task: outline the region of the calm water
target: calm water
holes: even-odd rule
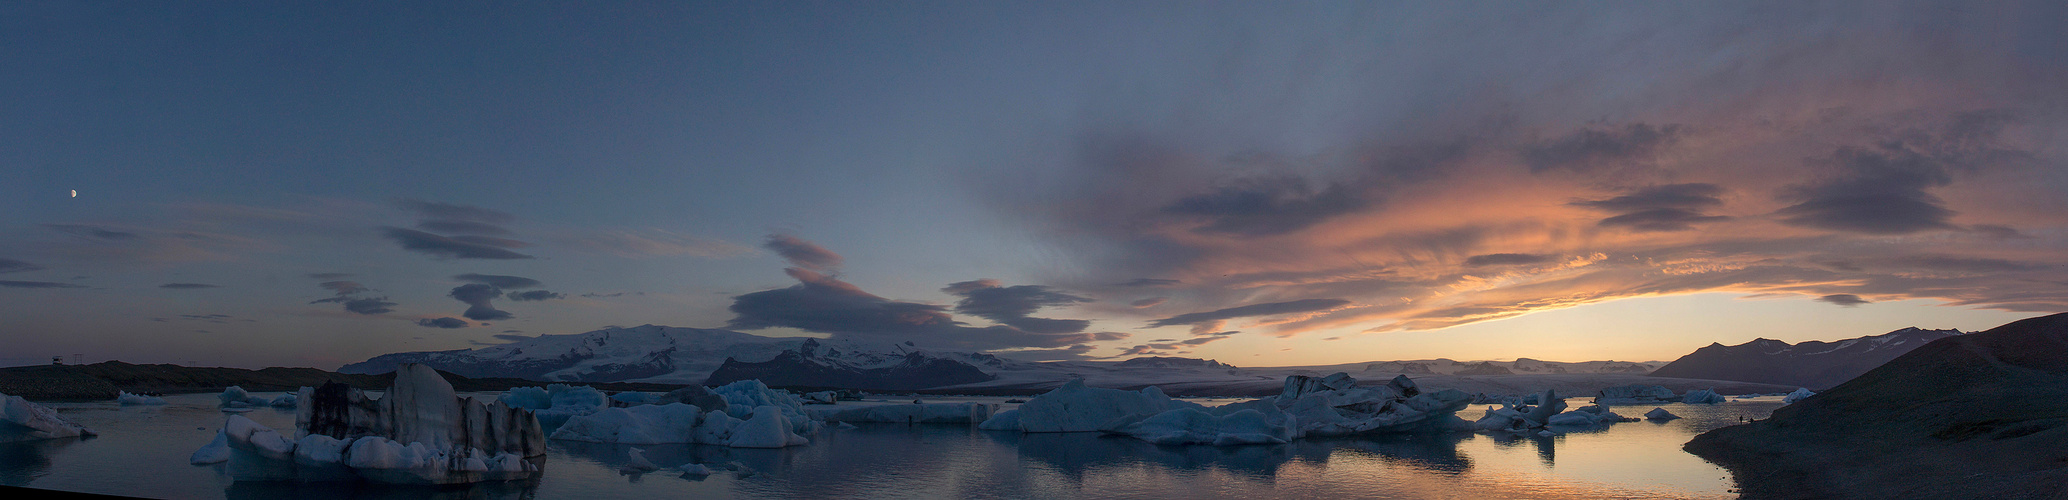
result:
[[[639,474],[621,472],[631,447],[555,441],[550,448],[544,475],[533,484],[507,483],[450,488],[401,488],[352,483],[295,484],[236,482],[223,465],[189,466],[188,455],[211,439],[223,418],[213,394],[169,395],[170,406],[124,408],[113,403],[51,403],[67,418],[100,431],[98,438],[0,444],[0,485],[161,498],[657,498],[1277,498],[1732,498],[1730,473],[1679,450],[1692,435],[1746,418],[1763,418],[1780,403],[1774,397],[1712,405],[1665,405],[1685,418],[1665,423],[1635,422],[1547,438],[1498,438],[1482,435],[1305,440],[1293,444],[1228,447],[1151,445],[1134,439],[1102,437],[1094,433],[1034,434],[975,430],[974,426],[881,424],[823,431],[807,446],[776,450],[753,450],[694,445],[640,446],[656,465],[739,462],[755,470],[750,474],[726,472],[699,479],[664,472]],[[291,434],[293,412],[263,409],[245,415]],[[1615,407],[1620,414],[1635,416],[1652,407]],[[1477,405],[1459,415],[1475,420],[1485,407]],[[1004,398],[967,398],[995,402]]]

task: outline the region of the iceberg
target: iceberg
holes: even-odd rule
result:
[[[1660,407],[1657,407],[1643,415],[1646,419],[1656,421],[1665,421],[1680,418],[1680,417]]]
[[[271,400],[267,405],[276,408],[294,409],[298,403],[298,392],[289,392]]]
[[[1816,393],[1805,388],[1798,388],[1798,389],[1789,393],[1784,397],[1783,402],[1785,404],[1791,404],[1814,395],[1817,394]]]
[[[220,401],[219,408],[255,408],[268,406],[271,401],[265,398],[251,395],[240,386],[229,386],[218,397]]]
[[[1128,412],[1100,429],[1110,434],[1126,435],[1158,444],[1196,444],[1229,445],[1286,443],[1303,437],[1416,432],[1446,432],[1468,429],[1469,425],[1453,415],[1471,402],[1473,396],[1454,390],[1424,393],[1409,379],[1397,376],[1384,386],[1358,387],[1355,379],[1341,372],[1324,377],[1289,376],[1278,396],[1209,408],[1175,400],[1169,409],[1154,413]],[[1002,412],[991,421],[1019,420],[1021,429],[1031,428],[1027,422],[1041,397],[1022,406],[1018,413]],[[987,421],[983,428],[999,427]]]
[[[1147,416],[1178,408],[1198,408],[1197,404],[1171,399],[1154,386],[1135,391],[1087,387],[1081,379],[1072,379],[1056,389],[1027,401],[1016,410],[993,415],[979,428],[1031,432],[1088,432],[1111,428],[1130,415]],[[990,421],[1008,417],[1016,424],[1008,427],[1002,422],[994,424]]]
[[[285,479],[328,480],[341,471],[375,482],[411,484],[450,484],[526,478],[537,475],[545,452],[543,433],[530,411],[496,402],[485,403],[457,396],[449,382],[425,365],[403,364],[396,370],[395,383],[378,400],[338,382],[297,391],[296,435],[293,439],[241,415],[229,415],[216,440],[196,451],[189,459],[195,464],[230,462],[232,470],[266,471],[256,475],[261,479],[281,479],[273,471],[286,470]],[[234,403],[236,390],[224,392],[224,404]]]
[[[808,444],[806,436],[818,431],[822,424],[803,411],[801,400],[787,392],[770,389],[756,380],[746,380],[723,386],[714,391],[673,391],[659,399],[692,399],[712,403],[716,408],[708,410],[696,405],[674,402],[602,409],[589,414],[572,416],[551,435],[551,439],[618,444],[651,444],[692,443],[748,448],[775,448]]]
[[[828,422],[928,423],[968,424],[985,422],[993,416],[994,405],[981,403],[925,403],[921,404],[891,404],[837,408],[812,408],[808,410],[812,417]]]
[[[1717,404],[1725,402],[1726,398],[1710,389],[1689,390],[1681,398],[1681,402],[1687,404]]]
[[[555,429],[574,417],[592,414],[610,406],[603,392],[588,386],[572,386],[565,384],[550,384],[545,387],[514,387],[498,398],[506,406],[531,410],[544,429]]]
[[[94,431],[81,425],[62,419],[55,410],[29,401],[19,396],[0,395],[0,443],[97,435]]]
[[[1664,386],[1635,384],[1631,385],[1603,388],[1595,401],[1596,403],[1617,404],[1640,404],[1645,403],[1668,402],[1676,399],[1675,394],[1669,389]]]
[[[1548,426],[1591,427],[1621,422],[1636,421],[1636,418],[1627,418],[1615,413],[1600,405],[1590,405],[1552,416],[1544,423]]]
[[[146,396],[130,393],[123,391],[119,391],[117,400],[119,404],[124,406],[145,405],[164,405],[169,404],[163,399],[158,397]]]
[[[1500,409],[1489,408],[1483,417],[1470,426],[1474,429],[1493,432],[1522,432],[1552,424],[1552,420],[1561,413],[1567,406],[1563,399],[1557,396],[1555,392],[1548,390],[1531,398],[1506,401]],[[1537,401],[1542,403],[1535,406],[1523,404],[1523,401]],[[1577,418],[1590,418],[1585,416],[1566,417],[1568,423]],[[1592,425],[1592,419],[1585,425]]]

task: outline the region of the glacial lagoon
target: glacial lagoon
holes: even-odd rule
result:
[[[777,449],[741,449],[703,445],[631,446],[559,441],[550,443],[544,473],[537,481],[493,483],[456,487],[403,487],[358,483],[275,483],[236,481],[228,464],[189,466],[188,455],[212,439],[224,418],[214,394],[169,395],[165,406],[120,406],[113,402],[44,402],[68,419],[99,431],[99,437],[0,444],[0,485],[155,498],[543,498],[1491,498],[1734,498],[1731,473],[1679,449],[1693,435],[1747,418],[1763,418],[1782,403],[1774,396],[1707,405],[1664,404],[1683,419],[1629,422],[1550,437],[1499,437],[1482,434],[1306,439],[1283,445],[1165,446],[1089,433],[1034,434],[978,430],[972,425],[861,424],[852,429],[829,425],[806,446]],[[657,465],[736,462],[751,470],[698,477],[664,471],[640,473],[626,471],[632,447]],[[275,429],[293,429],[294,412],[265,408],[243,414]],[[928,402],[1003,402],[1006,398],[929,398]],[[1610,407],[1623,415],[1639,415],[1656,405]],[[1476,420],[1487,405],[1475,405],[1458,416]],[[1190,399],[1211,406],[1241,399]]]

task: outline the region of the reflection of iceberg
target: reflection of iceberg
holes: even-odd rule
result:
[[[1209,444],[1213,445],[1282,444],[1304,437],[1411,432],[1446,432],[1470,428],[1453,414],[1470,403],[1472,397],[1456,390],[1423,393],[1403,375],[1382,386],[1358,387],[1354,378],[1339,372],[1326,377],[1288,376],[1279,396],[1209,408],[1168,398],[1153,385],[1138,392],[1088,388],[1078,379],[1029,401],[1016,410],[1001,412],[979,426],[984,429],[1032,432],[1063,432],[1096,430],[1133,437],[1156,444]]]
[[[31,481],[51,473],[52,458],[66,448],[81,441],[74,439],[46,439],[41,440],[0,444],[0,486],[26,487],[30,485]]]
[[[214,443],[196,452],[191,460],[199,464],[215,459],[226,449],[231,475],[241,480],[331,480],[355,476],[378,482],[408,484],[446,484],[528,478],[537,475],[545,451],[543,433],[529,411],[457,397],[449,383],[427,366],[406,363],[397,369],[394,384],[381,399],[372,399],[359,390],[335,383],[300,390],[296,437],[292,439],[240,415],[230,415]],[[234,402],[227,390],[223,402]]]
[[[96,435],[94,431],[83,426],[60,418],[56,411],[47,407],[30,402],[21,397],[0,394],[0,443],[74,437]]]
[[[1458,452],[1458,444],[1473,435],[1466,433],[1444,433],[1440,434],[1399,434],[1358,439],[1347,439],[1323,441],[1339,448],[1369,453],[1390,461],[1423,469],[1453,475],[1464,473],[1472,467],[1471,460]]]

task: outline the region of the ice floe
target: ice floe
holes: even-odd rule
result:
[[[61,418],[55,410],[26,400],[21,397],[0,394],[0,443],[96,435],[93,430]]]
[[[157,397],[140,395],[126,392],[127,391],[119,391],[117,400],[119,404],[124,406],[147,405],[165,405],[168,403],[164,399]]]

